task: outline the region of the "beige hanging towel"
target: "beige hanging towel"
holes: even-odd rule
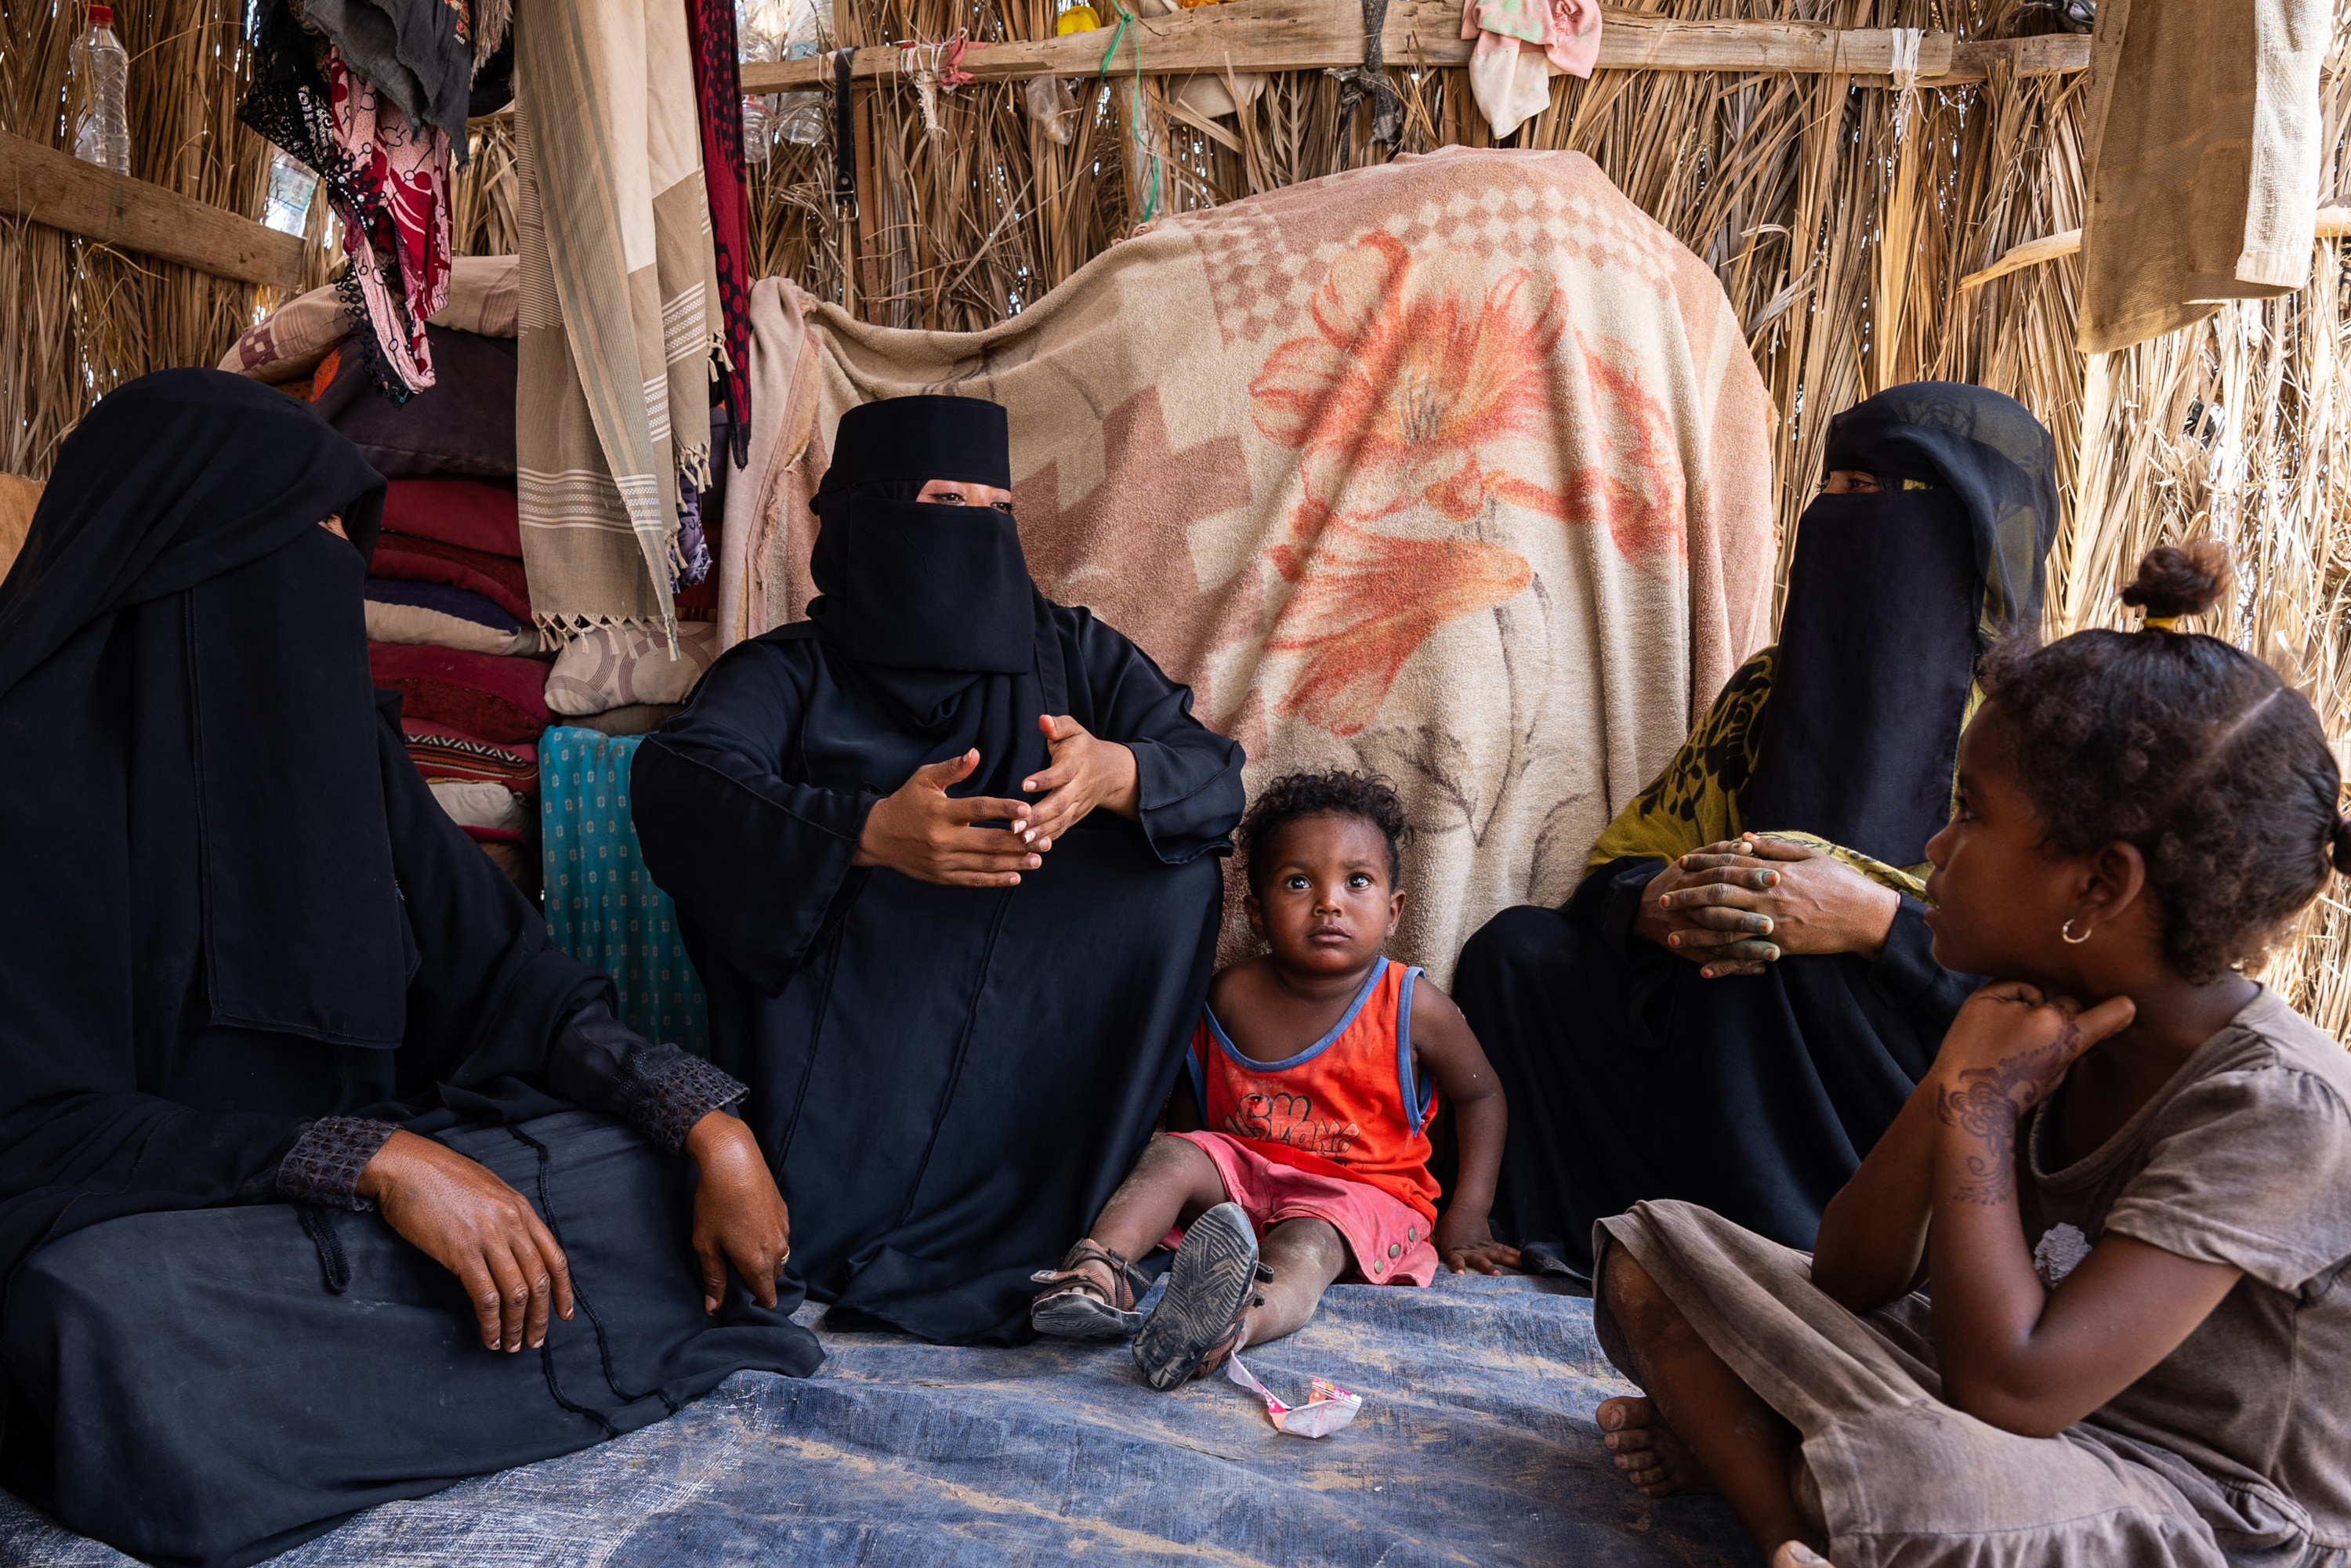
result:
[[[2086,352],[2112,351],[2198,321],[2229,299],[2266,298],[2300,289],[2311,277],[2323,131],[2318,78],[2332,25],[2332,0],[2099,0],[2092,58],[2087,127],[2092,147],[2078,346]]]
[[[527,0],[515,19],[521,253],[517,431],[520,531],[537,621],[549,642],[616,622],[674,632],[673,591],[682,478],[706,488],[716,279],[684,10],[675,0]]]

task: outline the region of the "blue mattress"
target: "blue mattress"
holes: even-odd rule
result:
[[[1219,1377],[1164,1396],[1135,1382],[1124,1346],[1040,1345],[1016,1350],[938,1348],[894,1335],[824,1333],[828,1364],[810,1380],[740,1374],[671,1421],[563,1458],[463,1483],[429,1499],[381,1507],[277,1560],[284,1564],[589,1564],[616,1568],[722,1563],[928,1568],[1073,1561],[1199,1565],[1264,1563],[1397,1568],[1419,1564],[1651,1565],[1752,1564],[1760,1561],[1719,1499],[1643,1500],[1618,1480],[1590,1418],[1597,1400],[1625,1389],[1594,1343],[1587,1302],[1535,1279],[1440,1276],[1432,1289],[1336,1286],[1306,1330],[1245,1357],[1279,1396],[1302,1402],[1306,1379],[1322,1375],[1364,1395],[1353,1425],[1324,1440],[1276,1434],[1256,1398]],[[71,1565],[129,1561],[56,1527],[0,1492],[0,1562]]]

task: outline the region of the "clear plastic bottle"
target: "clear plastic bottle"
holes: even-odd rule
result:
[[[783,40],[788,26],[779,0],[737,0],[738,59],[745,64],[775,62],[783,58]],[[774,138],[777,94],[745,94],[742,100],[745,153],[748,164],[765,164]]]
[[[88,10],[88,29],[71,47],[69,62],[73,91],[78,104],[74,147],[75,157],[127,175],[131,171],[131,147],[127,116],[128,54],[111,30],[111,6],[105,4],[91,4]]]
[[[778,133],[785,141],[798,145],[813,147],[822,142],[828,131],[828,98],[823,92],[794,92],[777,95],[778,117]],[[796,60],[814,57],[820,51],[820,43],[813,37],[795,37],[788,44],[787,59]],[[810,32],[814,30],[813,13],[809,11]]]
[[[814,147],[832,133],[831,99],[820,92],[788,92],[776,94],[776,134],[797,147]],[[813,59],[826,44],[824,17],[817,12],[816,0],[789,0],[786,15],[790,18],[784,31],[784,58],[789,60]]]

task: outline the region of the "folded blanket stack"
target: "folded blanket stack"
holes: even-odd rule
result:
[[[515,340],[435,325],[428,328],[437,383],[397,405],[375,394],[364,360],[349,343],[328,350],[310,377],[310,400],[321,415],[357,444],[388,482],[383,516],[365,588],[371,667],[378,686],[400,692],[410,753],[444,807],[529,893],[539,887],[537,740],[547,721],[548,662],[540,655],[520,545],[514,456]]]

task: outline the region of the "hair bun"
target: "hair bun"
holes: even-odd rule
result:
[[[2179,546],[2159,546],[2148,551],[2140,562],[2135,580],[2121,593],[2123,603],[2142,608],[2151,619],[2201,613],[2219,601],[2233,583],[2233,570],[2227,549],[2217,540],[2205,537]]]
[[[2346,876],[2351,876],[2351,820],[2337,816],[2331,837],[2331,858],[2335,870]]]

